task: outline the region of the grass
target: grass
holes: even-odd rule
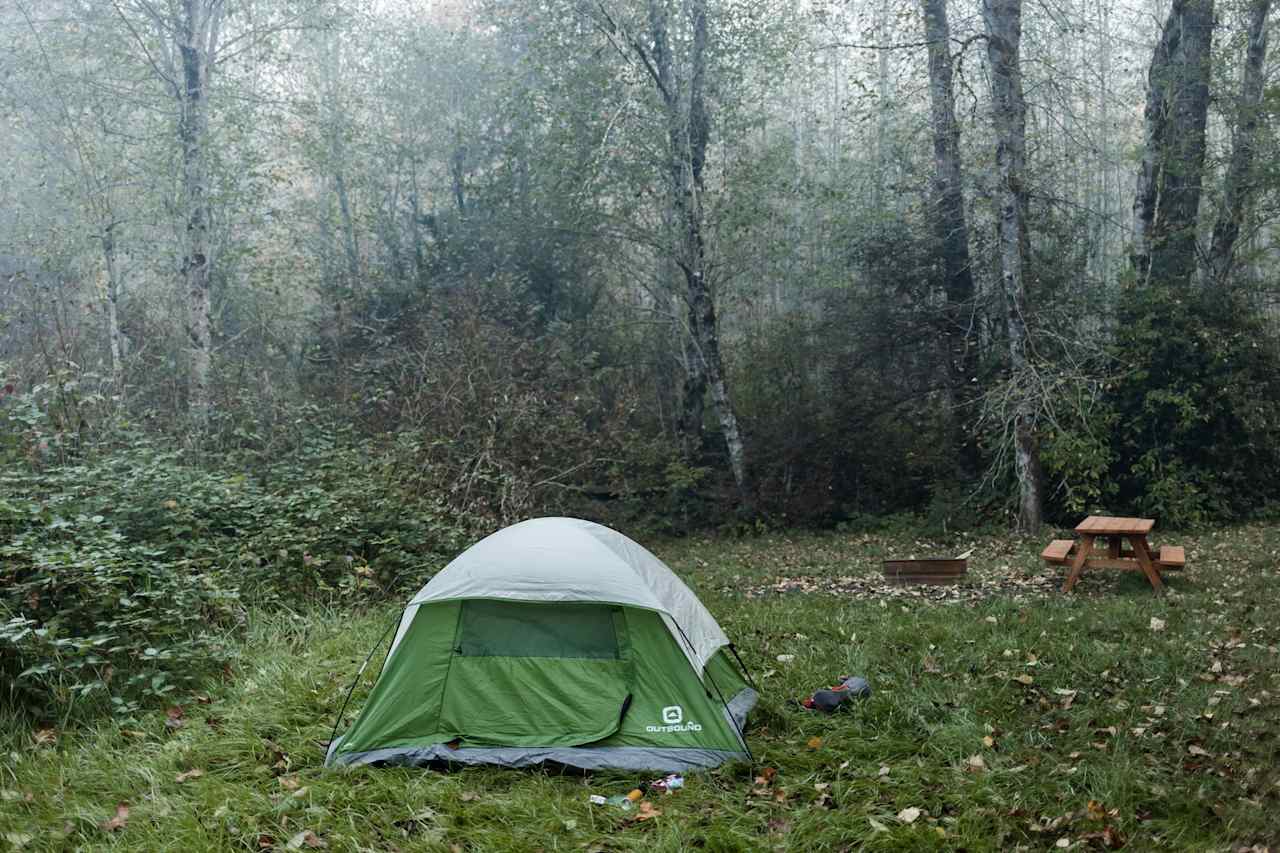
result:
[[[695,587],[743,652],[765,694],[747,732],[757,762],[689,776],[685,789],[649,800],[661,815],[639,822],[634,813],[588,804],[588,794],[622,794],[644,779],[633,774],[470,769],[447,773],[416,769],[323,770],[322,748],[348,681],[397,609],[393,605],[362,612],[255,613],[228,679],[182,705],[180,718],[159,713],[123,727],[103,722],[37,735],[30,723],[0,719],[0,844],[34,850],[256,850],[324,847],[330,850],[838,850],[1099,848],[1213,850],[1261,849],[1280,840],[1280,631],[1275,608],[1280,581],[1280,530],[1258,526],[1167,538],[1187,544],[1189,567],[1161,600],[1135,575],[1086,576],[1078,595],[1064,597],[1036,582],[1041,541],[989,536],[931,543],[887,534],[775,535],[746,540],[670,542],[657,550]],[[873,584],[880,558],[890,554],[953,553],[970,548],[972,586],[938,600]],[[849,713],[815,717],[788,704],[848,671],[868,676],[876,692]],[[854,591],[772,594],[780,579],[804,579],[790,586]]]

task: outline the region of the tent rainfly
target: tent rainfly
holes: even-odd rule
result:
[[[729,656],[733,648],[719,625],[690,589],[659,559],[626,536],[601,525],[573,518],[540,518],[519,523],[490,535],[454,559],[411,599],[399,622],[382,671],[354,725],[331,744],[325,763],[330,766],[376,763],[417,765],[444,762],[522,767],[547,762],[586,769],[611,768],[673,772],[711,767],[750,755],[741,728],[758,695]]]

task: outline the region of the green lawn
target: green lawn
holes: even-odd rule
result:
[[[657,549],[696,589],[744,654],[765,694],[747,732],[757,762],[690,776],[683,791],[648,798],[656,817],[588,804],[589,794],[623,794],[644,778],[612,773],[558,775],[544,771],[362,769],[338,772],[321,769],[322,747],[348,681],[398,607],[364,612],[256,613],[227,679],[172,711],[129,726],[36,728],[0,720],[0,849],[254,850],[325,847],[330,850],[755,850],[1095,848],[1233,850],[1280,841],[1280,529],[1252,527],[1153,539],[1187,545],[1189,569],[1171,580],[1171,594],[1161,600],[1136,575],[1087,576],[1076,595],[1063,598],[1037,560],[1046,538],[959,537],[944,544],[878,535],[775,535],[747,540],[702,540],[660,544]],[[874,579],[883,556],[953,554],[973,547],[970,583],[959,590],[889,590]],[[819,718],[788,704],[847,671],[868,676],[876,693],[850,713]]]

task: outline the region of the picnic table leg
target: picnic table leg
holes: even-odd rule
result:
[[[1086,561],[1092,550],[1095,539],[1094,535],[1082,534],[1082,538],[1077,545],[1077,551],[1072,561],[1070,570],[1062,589],[1063,594],[1071,592],[1081,575]]]
[[[1121,549],[1121,539],[1117,536],[1112,536],[1108,538],[1108,554],[1110,558],[1115,559],[1120,557]]]
[[[1144,535],[1134,535],[1128,537],[1140,566],[1155,591],[1163,594],[1165,588],[1158,569],[1154,566]]]

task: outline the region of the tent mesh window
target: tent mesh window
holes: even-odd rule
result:
[[[581,604],[526,603],[488,600],[469,600],[462,603],[458,653],[464,656],[485,657],[525,657],[619,659],[619,646],[614,621],[616,608],[605,605]]]

